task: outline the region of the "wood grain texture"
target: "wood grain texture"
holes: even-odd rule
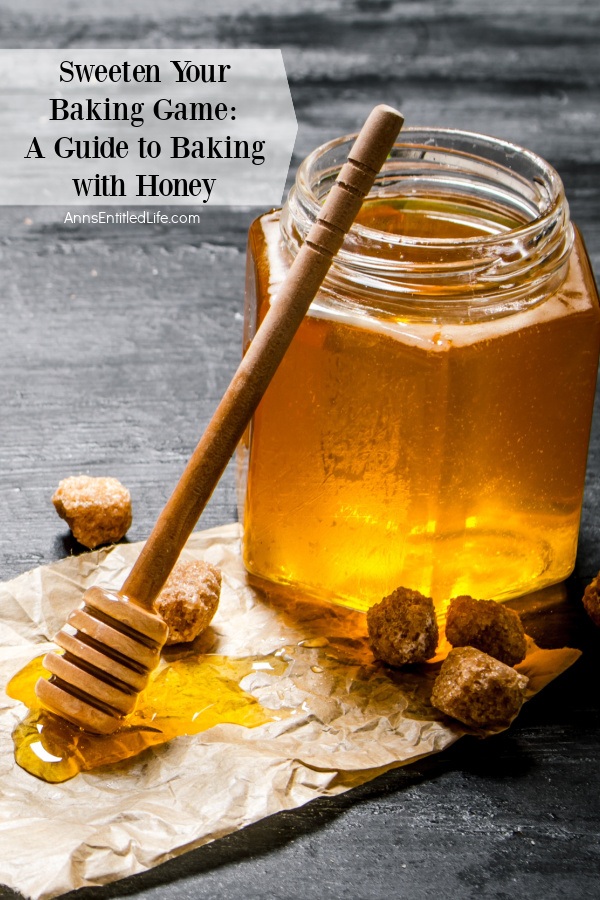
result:
[[[131,489],[135,506],[131,541],[145,538],[238,363],[241,341],[246,232],[257,210],[202,210],[201,226],[68,227],[61,224],[64,209],[0,209],[0,263],[2,275],[0,346],[0,577],[7,578],[76,550],[50,505],[50,497],[60,478],[78,472],[116,475]],[[486,742],[464,741],[433,759],[390,773],[361,788],[267,820],[135,878],[73,896],[79,900],[127,897],[244,900],[343,898],[423,900],[434,897],[548,900],[580,900],[600,895],[598,717],[599,638],[579,608],[582,586],[600,567],[600,424],[594,425],[577,568],[562,601],[547,595],[522,606],[529,629],[547,645],[566,643],[584,648],[582,661],[528,705],[510,731]],[[492,134],[529,146],[555,165],[564,179],[573,215],[584,235],[597,276],[600,272],[600,154],[597,120],[600,74],[600,7],[591,0],[487,3],[483,0],[222,0],[218,5],[184,0],[108,0],[98,5],[76,0],[2,0],[0,47],[186,46],[282,48],[300,127],[291,169],[317,144],[355,129],[375,103],[386,102],[402,109],[407,124],[458,127]],[[230,467],[200,522],[204,527],[232,520],[236,516],[234,473]],[[0,887],[0,897],[17,896]]]

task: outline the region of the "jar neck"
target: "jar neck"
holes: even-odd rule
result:
[[[555,170],[541,158],[523,148],[485,136],[445,129],[405,129],[379,174],[372,191],[333,264],[321,294],[331,302],[353,303],[395,317],[468,322],[503,316],[535,306],[555,292],[565,278],[574,237],[561,180]],[[301,165],[281,217],[282,238],[293,256],[306,236],[353,143],[354,136],[346,136],[319,147]]]

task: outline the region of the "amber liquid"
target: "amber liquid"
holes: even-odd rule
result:
[[[598,355],[599,319],[597,296],[584,249],[577,238],[566,280],[556,295],[534,309],[481,324],[421,323],[379,317],[367,309],[361,317],[313,305],[254,417],[247,469],[244,554],[246,567],[257,579],[290,586],[364,610],[400,585],[423,591],[443,607],[450,597],[466,593],[482,598],[506,599],[563,580],[574,566]],[[501,216],[433,200],[429,203],[377,202],[363,209],[363,222],[406,234],[458,238],[500,232],[515,225]],[[280,244],[277,212],[255,221],[249,239],[248,301],[260,323],[288,263]]]
[[[41,708],[33,689],[39,677],[50,677],[42,665],[42,657],[36,658],[13,677],[6,689],[9,696],[24,703],[29,709],[27,716],[16,728],[13,734],[16,762],[32,775],[51,783],[65,782],[80,772],[119,762],[178,736],[196,734],[224,722],[251,728],[284,717],[288,712],[266,710],[251,694],[242,689],[240,682],[254,671],[276,675],[282,674],[288,666],[282,651],[269,656],[236,659],[218,655],[190,656],[164,663],[153,675],[150,684],[140,696],[135,710],[124,722],[123,728],[115,734],[106,736],[90,734]]]

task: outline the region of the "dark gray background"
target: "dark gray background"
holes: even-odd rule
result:
[[[51,507],[50,497],[60,478],[78,472],[116,475],[133,491],[135,521],[129,539],[145,538],[235,368],[240,353],[246,232],[257,210],[204,210],[201,226],[70,227],[60,224],[64,210],[4,207],[0,212],[0,579],[78,551]],[[586,898],[600,896],[598,796],[598,635],[580,610],[581,588],[600,567],[599,518],[600,431],[593,431],[578,563],[565,600],[552,593],[520,602],[529,630],[546,646],[569,644],[584,648],[582,661],[528,705],[510,731],[488,741],[463,740],[448,752],[389,774],[347,794],[274,817],[132,879],[73,895],[82,898],[303,898],[532,898]],[[291,169],[318,143],[356,129],[374,103],[399,105],[411,125],[441,125],[485,132],[529,146],[553,163],[564,179],[573,215],[584,234],[596,272],[600,271],[598,82],[600,66],[600,12],[597,2],[538,0],[528,2],[345,0],[224,0],[220,3],[167,0],[98,3],[3,0],[0,12],[0,47],[282,47],[300,127]],[[230,468],[200,522],[204,528],[236,518],[234,477]],[[17,896],[0,887],[0,898]]]

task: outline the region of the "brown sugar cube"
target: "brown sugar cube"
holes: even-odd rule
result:
[[[433,600],[416,591],[401,587],[369,609],[367,613],[367,623],[370,645],[375,657],[394,666],[400,666],[411,663],[424,662],[435,654],[438,638],[438,629]]]
[[[451,600],[447,615],[445,634],[452,647],[474,647],[510,666],[514,666],[526,657],[526,642],[524,630],[519,616],[516,612],[493,600],[476,600],[469,596],[459,596]]]
[[[125,535],[131,525],[132,519],[131,499],[129,491],[114,477],[94,477],[79,475],[61,480],[57,489],[52,498],[53,503],[60,517],[66,520],[75,538],[87,548],[92,549],[104,544],[117,542]]]
[[[202,561],[176,563],[163,589],[155,603],[156,610],[169,627],[168,644],[192,641],[207,628],[215,613],[218,605],[221,587],[221,573],[217,567]]]
[[[586,588],[582,600],[584,608],[586,612],[596,626],[600,627],[600,598],[599,594],[600,584],[600,572]]]
[[[450,651],[434,684],[431,700],[432,705],[446,714],[469,726],[477,728],[496,728],[509,725],[521,708],[524,699],[523,690],[529,680],[509,666],[473,647],[460,647]]]

